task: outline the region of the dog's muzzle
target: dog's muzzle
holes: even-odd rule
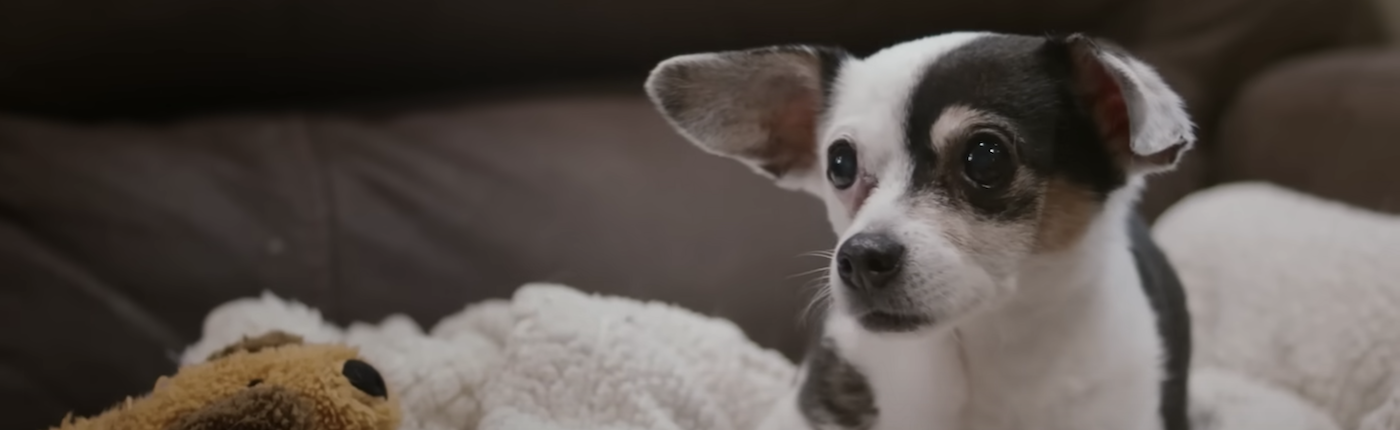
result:
[[[847,239],[839,248],[835,257],[837,274],[847,293],[848,311],[868,329],[874,331],[908,331],[930,323],[931,319],[908,298],[907,291],[901,290],[899,279],[907,257],[904,245],[887,233],[861,232]]]

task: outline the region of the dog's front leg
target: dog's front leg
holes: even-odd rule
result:
[[[781,399],[760,428],[762,430],[868,430],[873,428],[876,417],[876,410],[873,392],[865,377],[838,354],[830,340],[825,338],[809,347],[800,374],[800,378],[789,393]]]

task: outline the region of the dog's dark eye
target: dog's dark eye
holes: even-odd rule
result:
[[[843,190],[853,185],[859,172],[856,151],[852,144],[846,139],[840,139],[828,147],[828,156],[827,177],[834,187]]]
[[[995,134],[983,132],[974,134],[968,142],[964,170],[965,176],[974,183],[983,188],[992,188],[1002,185],[1014,176],[1016,167],[1013,159],[1003,139]]]

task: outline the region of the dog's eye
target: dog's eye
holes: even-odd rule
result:
[[[828,147],[828,156],[827,177],[835,188],[843,190],[853,185],[859,172],[856,152],[854,146],[846,139],[840,139]]]
[[[975,184],[983,188],[992,188],[1002,185],[1014,176],[1016,166],[1004,140],[997,134],[982,132],[973,135],[968,142],[964,170],[965,176]]]

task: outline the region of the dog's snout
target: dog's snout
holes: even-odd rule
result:
[[[837,253],[837,269],[839,277],[848,287],[858,290],[877,290],[886,287],[901,269],[905,255],[905,247],[889,235],[881,233],[859,233],[844,241]]]

